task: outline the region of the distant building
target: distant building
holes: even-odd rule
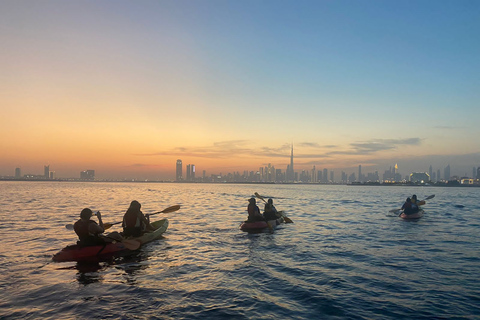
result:
[[[409,179],[412,182],[419,183],[417,182],[424,183],[430,181],[430,176],[425,172],[414,172],[410,174]]]
[[[95,178],[95,170],[88,170],[80,172],[80,179],[85,180],[94,180]]]
[[[21,177],[21,168],[15,168],[15,179],[20,179]]]
[[[447,167],[445,167],[444,172],[444,180],[448,181],[450,179],[451,175],[450,165],[447,165]]]
[[[480,167],[477,168],[477,173],[476,178],[479,179],[480,179]]]
[[[180,159],[179,158],[176,162],[176,181],[182,181],[183,179],[183,173],[182,160]]]
[[[50,172],[49,165],[45,165],[44,168],[44,177],[45,179],[49,179],[50,177]]]

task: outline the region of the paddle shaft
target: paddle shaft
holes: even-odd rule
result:
[[[169,207],[161,211],[156,212],[148,215],[151,215],[149,216],[161,213],[167,213],[176,211],[180,209],[180,205],[175,205],[170,207]],[[110,223],[104,223],[104,230],[106,230],[117,224],[122,223],[122,221],[118,221],[120,222]],[[71,230],[75,229],[73,224],[68,224],[64,226],[68,229]]]

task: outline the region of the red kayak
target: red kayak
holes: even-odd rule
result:
[[[261,232],[269,228],[268,224],[273,228],[282,223],[284,223],[284,219],[285,218],[281,217],[275,220],[269,220],[267,225],[267,221],[262,221],[250,222],[246,221],[241,224],[240,227],[241,230],[247,232]]]
[[[410,219],[418,219],[422,217],[424,213],[424,210],[421,209],[417,212],[412,214],[408,214],[408,215],[404,213],[401,213],[400,216],[402,219],[412,220]]]
[[[96,261],[114,256],[119,256],[127,254],[136,250],[142,245],[157,239],[161,238],[163,233],[167,230],[169,223],[168,219],[165,218],[151,223],[151,224],[156,230],[152,232],[145,232],[142,236],[133,238],[126,239],[120,242],[110,243],[103,245],[90,246],[70,245],[61,250],[52,257],[52,260],[57,262],[74,261]]]
[[[118,255],[128,252],[132,251],[125,244],[121,242],[114,243],[110,243],[103,245],[90,246],[70,245],[64,248],[53,256],[52,260],[57,262],[74,261],[96,260]]]

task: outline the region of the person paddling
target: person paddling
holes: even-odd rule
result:
[[[412,208],[413,212],[417,212],[419,211],[419,207],[420,203],[418,200],[416,195],[414,194],[411,199],[412,204]]]
[[[247,220],[248,222],[265,221],[265,219],[261,213],[259,208],[256,204],[256,200],[253,197],[248,200],[249,202],[249,204],[247,208],[248,214],[248,218]]]
[[[78,244],[84,246],[104,245],[104,244],[115,241],[121,241],[124,239],[117,233],[111,233],[107,236],[101,234],[105,231],[100,211],[96,213],[99,222],[98,224],[94,221],[90,219],[93,215],[93,211],[89,208],[84,208],[80,214],[80,218],[74,225],[74,232],[78,235],[79,239]]]
[[[134,200],[131,203],[124,216],[122,225],[123,227],[123,237],[138,237],[144,234],[146,232],[153,231],[156,229],[149,223],[149,215],[145,215],[140,211],[141,205],[138,201]]]
[[[266,203],[265,202],[263,217],[264,215],[265,220],[269,221],[270,220],[275,220],[279,217],[277,213],[277,211],[274,205],[273,206],[273,201],[270,197]]]

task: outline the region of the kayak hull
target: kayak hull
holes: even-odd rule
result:
[[[114,243],[109,243],[105,245],[87,246],[74,245],[70,245],[64,248],[57,253],[52,257],[52,260],[58,262],[75,261],[79,261],[96,260],[102,258],[104,259],[110,257],[121,254],[126,253],[130,251],[124,244],[120,242]]]
[[[110,243],[103,245],[90,246],[70,245],[61,250],[52,257],[52,260],[57,262],[76,261],[94,261],[103,260],[115,256],[121,256],[135,251],[129,249],[121,242],[116,242],[114,243]],[[168,227],[168,219],[162,219],[151,223],[156,229],[156,230],[152,232],[146,233],[140,237],[127,238],[130,240],[136,240],[142,245],[162,237],[162,235]]]
[[[403,219],[407,220],[418,219],[422,217],[424,213],[424,210],[420,209],[418,212],[411,214],[408,215],[404,213],[401,213],[400,216]]]
[[[148,232],[143,234],[142,236],[138,237],[126,238],[129,239],[136,240],[140,242],[142,245],[147,243],[158,239],[161,238],[163,233],[167,230],[169,223],[168,219],[165,218],[160,220],[151,223],[151,224],[156,230],[152,232]]]
[[[265,229],[269,229],[269,227],[267,223],[273,228],[283,223],[284,223],[284,221],[283,217],[281,217],[275,220],[264,221],[248,222],[246,221],[241,224],[240,227],[241,230],[247,232],[261,232],[265,230]]]

